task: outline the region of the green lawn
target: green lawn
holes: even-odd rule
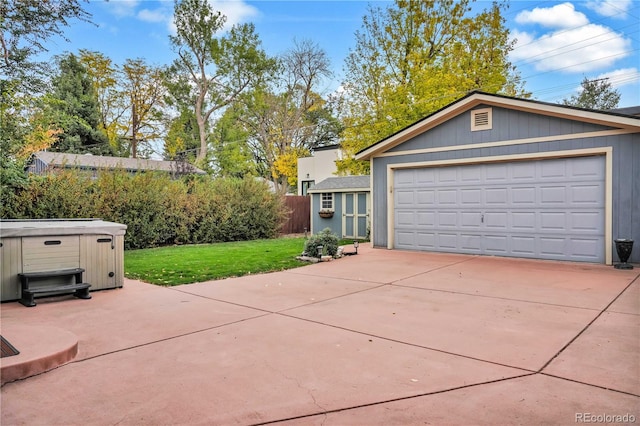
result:
[[[295,259],[304,249],[305,238],[281,238],[277,239],[198,245],[189,245],[125,251],[125,276],[150,283],[170,286],[252,274],[284,270],[301,266],[307,263]]]

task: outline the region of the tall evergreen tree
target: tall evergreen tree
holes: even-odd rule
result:
[[[86,69],[74,54],[67,54],[58,60],[58,73],[52,80],[53,92],[45,97],[45,118],[62,131],[52,147],[53,150],[61,152],[107,154],[112,153],[108,138],[104,131],[100,130],[101,118],[97,95]]]

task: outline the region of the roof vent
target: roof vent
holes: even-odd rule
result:
[[[485,108],[471,111],[471,131],[475,131],[488,130],[492,129],[492,108]]]

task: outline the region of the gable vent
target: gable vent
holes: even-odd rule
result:
[[[471,111],[471,131],[489,130],[492,129],[492,108],[485,108]]]

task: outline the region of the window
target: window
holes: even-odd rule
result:
[[[492,129],[492,108],[485,108],[471,111],[471,131],[490,130]]]
[[[322,193],[321,196],[321,209],[324,210],[332,210],[334,209],[333,202],[333,193]]]
[[[315,182],[314,180],[310,180],[308,181],[302,181],[301,186],[302,194],[300,194],[304,196],[308,195],[308,191],[310,188]]]

